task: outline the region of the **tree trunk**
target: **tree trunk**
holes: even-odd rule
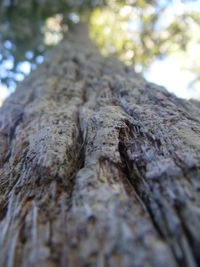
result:
[[[103,58],[92,44],[80,26],[73,34],[69,34],[65,40],[53,50],[44,63],[25,80],[5,103],[1,110],[0,117],[1,136],[0,149],[0,267],[29,266],[50,267],[59,266],[80,267],[84,266],[111,267],[143,267],[150,266],[154,267],[197,266],[200,261],[200,153],[200,109],[194,103],[176,98],[163,88],[147,82],[128,67],[114,59]]]

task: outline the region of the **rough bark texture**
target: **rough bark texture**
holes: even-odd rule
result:
[[[45,267],[63,266],[76,267],[89,266],[154,267],[197,266],[200,261],[200,150],[200,108],[191,102],[178,99],[163,88],[147,82],[136,74],[132,70],[113,59],[106,59],[100,56],[83,31],[67,36],[65,41],[53,50],[45,62],[22,83],[17,90],[6,102],[0,111],[0,211],[0,267],[36,266]]]

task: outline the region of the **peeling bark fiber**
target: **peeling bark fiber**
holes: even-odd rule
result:
[[[57,266],[80,267],[178,267],[197,267],[200,262],[200,108],[194,103],[176,98],[161,87],[147,82],[130,68],[112,58],[102,58],[81,27],[51,51],[45,62],[19,85],[16,91],[4,104],[0,113],[0,267],[53,267]]]

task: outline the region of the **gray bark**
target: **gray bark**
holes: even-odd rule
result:
[[[5,103],[0,112],[0,266],[46,267],[63,266],[75,267],[90,266],[152,267],[198,266],[200,259],[200,138],[200,108],[192,102],[179,99],[169,93],[163,88],[147,82],[128,67],[111,58],[103,58],[91,43],[82,29],[73,34],[69,34],[65,40],[53,50],[42,65],[20,84],[16,91]]]

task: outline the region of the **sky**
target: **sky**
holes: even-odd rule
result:
[[[157,60],[150,66],[149,70],[144,73],[144,77],[149,81],[163,86],[170,92],[181,98],[188,99],[193,98],[197,99],[199,96],[197,91],[193,89],[188,87],[190,83],[195,77],[191,72],[182,69],[182,62],[177,59],[176,55],[175,55],[167,57],[163,60]]]
[[[181,98],[190,99],[190,98],[199,99],[199,93],[196,89],[189,88],[190,83],[195,79],[195,75],[183,68],[183,66],[188,64],[189,58],[183,58],[187,56],[178,54],[174,54],[169,56],[162,60],[158,60],[154,61],[147,71],[143,74],[148,81],[164,86],[170,92]],[[193,11],[193,10],[200,11],[200,0],[195,0],[184,5],[181,0],[174,0],[172,4],[168,6],[167,11],[164,16],[162,21],[160,21],[160,25],[166,25],[172,20],[174,15],[176,15],[184,13],[185,9]],[[200,46],[191,46],[189,51],[187,57],[193,57],[197,60],[195,57],[197,54],[200,55]],[[195,29],[194,34],[195,36]]]
[[[161,60],[155,60],[150,66],[147,71],[144,72],[144,76],[146,80],[163,86],[170,92],[181,98],[189,99],[190,98],[195,98],[195,99],[199,98],[198,92],[188,87],[189,83],[196,77],[192,73],[188,71],[183,69],[183,59],[179,55],[173,54]],[[180,0],[174,0],[172,4],[168,8],[164,18],[160,21],[160,25],[164,24],[169,23],[172,18],[175,14],[183,12],[185,7]],[[15,87],[8,88],[0,83],[0,105],[2,105],[3,101],[14,91]],[[30,62],[26,61],[20,64],[20,70],[27,76],[30,72]],[[186,5],[187,9],[195,10],[200,9],[200,1],[196,0]],[[38,63],[42,63],[43,59],[42,57],[38,59]],[[12,60],[9,61],[11,62],[7,62],[8,65],[12,65]],[[5,71],[1,65],[0,72]],[[23,79],[22,74],[19,78],[19,81]],[[199,47],[196,49],[200,49]]]

